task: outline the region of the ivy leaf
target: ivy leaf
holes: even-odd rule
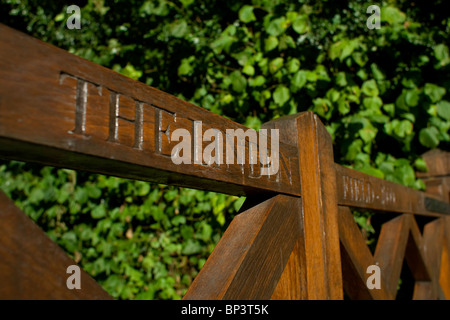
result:
[[[347,149],[346,155],[345,156],[345,160],[352,161],[354,160],[359,153],[361,153],[361,149],[363,145],[363,141],[360,139],[354,139]]]
[[[362,92],[368,96],[377,96],[379,95],[379,91],[375,80],[371,79],[372,80],[365,81],[362,86]]]
[[[305,33],[309,31],[308,18],[306,15],[299,15],[294,21],[292,25],[293,30],[299,34],[301,34]]]
[[[259,74],[256,78],[252,79],[249,80],[249,85],[252,87],[262,86],[265,82],[265,80],[264,76],[260,75]]]
[[[373,176],[379,178],[384,179],[385,177],[384,173],[380,170],[372,167],[372,166],[366,164],[364,166],[357,168],[357,170],[362,172]]]
[[[408,106],[413,107],[417,106],[419,102],[419,91],[415,89],[411,89],[413,90],[407,90],[405,96],[405,101]]]
[[[340,114],[344,115],[348,113],[351,109],[348,101],[346,101],[345,97],[340,97],[338,101],[338,110]]]
[[[358,131],[361,138],[365,143],[369,143],[375,139],[378,130],[374,127],[372,126],[368,126]]]
[[[346,75],[345,72],[339,72],[336,77],[336,84],[342,87],[348,86],[347,85],[348,83],[346,79]]]
[[[388,22],[390,24],[399,24],[403,23],[406,19],[406,14],[401,11],[397,8],[388,6],[388,7],[381,8],[381,20],[384,21]]]
[[[287,27],[286,19],[284,17],[280,17],[269,22],[266,32],[270,35],[275,36],[279,36],[282,34],[283,34]]]
[[[182,254],[185,255],[192,255],[201,252],[202,247],[199,242],[192,239],[188,239],[183,249],[182,250]]]
[[[142,76],[143,72],[134,68],[134,66],[129,63],[127,63],[127,64],[120,72],[124,75],[129,77],[135,80],[137,80]]]
[[[300,67],[300,61],[296,58],[290,59],[287,65],[288,71],[290,73],[294,73],[298,71]]]
[[[419,135],[419,140],[422,145],[426,147],[431,149],[435,148],[439,145],[439,141],[440,142],[438,138],[439,132],[435,127],[430,127],[428,128],[424,128],[420,130]]]
[[[91,212],[91,214],[92,218],[96,219],[100,219],[106,216],[106,209],[104,205],[100,205],[96,207]]]
[[[444,119],[449,120],[450,120],[450,102],[445,100],[444,100],[437,102],[437,114]]]
[[[277,57],[271,61],[269,65],[269,69],[272,74],[276,72],[283,66],[284,60],[283,58],[279,57]]]
[[[178,75],[181,76],[185,76],[190,75],[193,71],[193,67],[191,64],[195,58],[196,57],[190,56],[191,57],[182,59],[181,63],[178,69]]]
[[[239,11],[239,18],[242,22],[247,23],[257,20],[253,12],[254,9],[255,8],[249,5],[244,5]]]
[[[292,78],[291,83],[291,84],[296,90],[300,89],[306,84],[307,80],[307,75],[306,71],[302,70],[299,71],[298,70]]]
[[[284,105],[290,98],[290,93],[288,88],[283,85],[278,85],[273,94],[273,98],[275,103],[280,106]]]
[[[270,36],[265,39],[264,40],[264,48],[266,52],[272,51],[274,49],[278,46],[279,42],[277,37],[273,36]]]
[[[413,127],[412,123],[408,120],[401,120],[403,121],[399,121],[394,128],[394,132],[398,137],[403,138],[412,133],[413,129]]]
[[[375,97],[367,97],[363,99],[363,104],[367,109],[372,110],[379,110],[383,104],[382,99],[377,96],[373,96]]]
[[[418,158],[414,161],[414,165],[419,171],[426,172],[428,171],[428,168],[426,163],[424,159],[422,158]]]
[[[246,89],[247,81],[245,77],[240,73],[242,72],[235,70],[237,71],[232,72],[229,77],[230,77],[231,81],[232,89],[237,92],[242,92]]]
[[[170,29],[170,34],[174,37],[178,38],[182,38],[187,32],[188,26],[185,20],[178,20],[171,24]]]
[[[253,76],[255,74],[255,70],[253,66],[251,65],[245,65],[243,69],[242,70],[243,73],[249,76]]]
[[[439,60],[439,64],[435,67],[439,67],[438,68],[446,65],[450,63],[450,60],[449,49],[446,45],[442,44],[438,44],[434,49],[434,54],[437,60]]]
[[[391,103],[392,104],[384,104],[383,106],[383,110],[387,113],[388,113],[390,117],[394,117],[395,113],[395,105]]]
[[[438,86],[434,84],[430,83],[426,83],[424,87],[424,93],[430,98],[431,102],[435,103],[440,100],[445,95],[446,91],[446,89]]]

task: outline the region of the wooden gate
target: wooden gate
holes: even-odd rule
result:
[[[0,157],[166,184],[219,192],[247,197],[242,210],[234,219],[185,295],[185,299],[343,299],[345,293],[351,299],[394,299],[404,259],[415,278],[414,299],[450,299],[450,256],[449,153],[435,153],[425,156],[431,169],[425,180],[433,194],[427,194],[352,170],[334,163],[331,137],[315,114],[307,112],[278,119],[263,125],[267,132],[279,132],[279,144],[276,151],[268,139],[266,149],[262,148],[261,138],[255,143],[246,133],[248,128],[45,43],[0,24]],[[66,268],[75,263],[4,195],[0,195],[0,299],[109,299],[109,295],[86,273],[82,273],[83,289],[68,290]],[[206,130],[228,138],[227,130],[234,130],[236,141],[243,147],[241,164],[211,163],[194,150],[189,156],[193,163],[176,164],[170,159],[174,148],[179,142],[173,134],[177,128],[190,137],[190,142],[201,150],[205,146],[201,139]],[[382,226],[375,252],[370,252],[349,208],[369,209],[389,218]],[[378,267],[381,273],[379,289],[368,286],[369,271]],[[273,174],[262,174],[271,164],[268,155],[278,151],[280,165]],[[266,162],[252,162],[253,155],[262,160],[261,150],[267,150]],[[415,219],[427,222],[419,226]]]

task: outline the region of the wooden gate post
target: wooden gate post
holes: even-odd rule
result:
[[[299,162],[302,191],[302,209],[299,213],[302,226],[300,235],[272,298],[277,299],[343,299],[343,291],[339,239],[338,216],[336,178],[331,137],[317,116],[310,112],[306,112],[301,114],[278,119],[263,125],[264,128],[279,129],[280,141],[296,146],[299,152]]]
[[[446,152],[438,149],[434,149],[427,152],[422,156],[426,163],[428,168],[428,172],[418,172],[417,176],[425,182],[426,186],[426,192],[446,202],[450,202],[450,152]],[[444,296],[448,299],[450,296],[450,217],[441,217],[439,221],[433,224],[440,223],[443,229],[443,234],[441,238],[437,238],[431,231],[429,237],[432,239],[428,242],[437,241],[432,244],[442,250],[438,252],[433,252],[434,256],[430,260],[435,264],[432,264],[434,274],[439,275],[439,279],[435,279],[435,287],[432,289],[436,290],[436,282],[439,282],[442,292],[434,292],[433,299],[439,294]],[[439,245],[442,240],[442,247]],[[436,269],[440,266],[440,270]]]

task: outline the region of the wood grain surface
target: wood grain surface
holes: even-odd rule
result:
[[[301,199],[288,196],[279,195],[260,203],[241,213],[235,217],[190,287],[184,298],[185,300],[200,299],[269,299],[272,294],[283,271],[297,239],[301,228],[298,212],[301,208]]]
[[[7,159],[18,159],[124,177],[240,195],[256,194],[266,192],[300,195],[297,150],[285,144],[279,144],[279,171],[270,175],[262,175],[262,166],[259,155],[261,135],[257,141],[244,136],[248,128],[163,92],[69,53],[0,24],[0,156]],[[209,164],[201,153],[210,142],[200,140],[208,129],[214,129],[222,135],[223,164]],[[178,143],[171,134],[177,129],[183,129],[189,134],[191,143],[191,164],[176,164],[172,162],[171,152]],[[225,137],[233,140],[236,149],[230,151],[234,164],[226,164],[225,148],[232,147],[232,143],[227,144]],[[238,142],[245,146],[245,158],[241,164],[237,163]],[[239,130],[243,133],[236,138],[226,130]],[[268,132],[267,153],[271,154],[271,136]],[[254,159],[251,165],[249,158],[250,153]],[[201,126],[195,126],[196,121],[201,122]]]
[[[113,299],[87,273],[82,270],[80,279],[81,289],[68,289],[66,283],[67,279],[71,274],[66,273],[68,266],[77,264],[69,258],[63,250],[55,243],[2,192],[0,192],[0,299],[22,300],[49,299],[64,300]]]

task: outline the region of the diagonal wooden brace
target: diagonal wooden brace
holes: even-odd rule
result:
[[[0,190],[0,299],[26,300],[43,299],[71,300],[76,299],[97,299],[107,300],[112,299],[100,285],[95,282],[85,271],[81,270],[80,279],[81,289],[69,289],[66,284],[67,279],[71,275],[66,273],[68,266],[77,264],[55,243]]]
[[[185,295],[183,299],[270,299],[288,259],[294,245],[300,233],[300,224],[298,212],[301,207],[301,198],[297,198],[283,195],[277,195],[239,214],[235,217]]]

